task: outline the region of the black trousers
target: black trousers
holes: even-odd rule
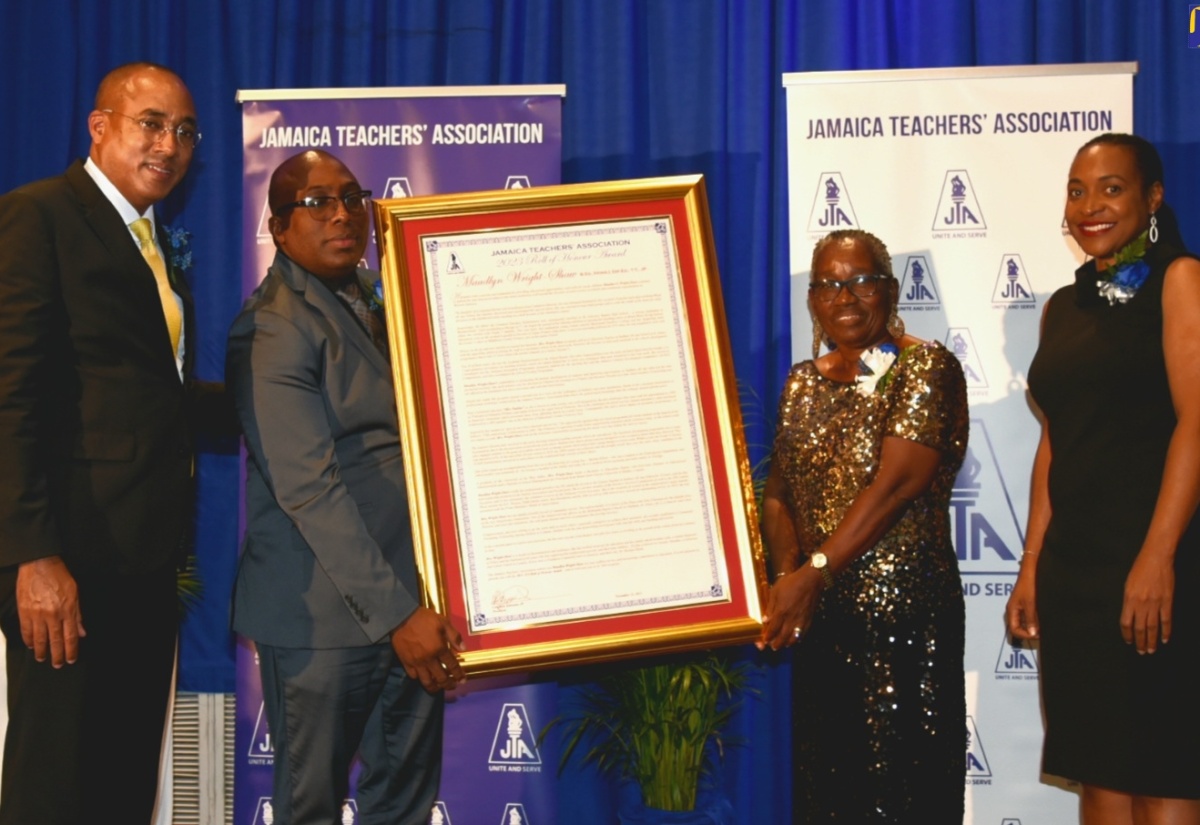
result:
[[[175,654],[179,612],[173,567],[147,573],[125,575],[110,571],[75,572],[85,632],[77,662],[55,670],[48,662],[37,662],[21,638],[14,591],[16,569],[0,570],[0,624],[7,639],[8,721],[0,795],[0,825],[75,825],[105,822],[150,825],[157,793],[159,764]]]

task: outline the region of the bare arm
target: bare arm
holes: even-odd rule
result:
[[[763,499],[763,537],[767,547],[771,574],[773,578],[792,572],[799,566],[801,553],[792,515],[786,503],[784,482],[779,473],[777,463],[773,462],[764,490]]]
[[[875,478],[857,497],[838,526],[819,550],[827,556],[830,571],[835,575],[872,547],[899,519],[912,501],[930,488],[941,460],[941,453],[935,448],[897,437],[885,437],[882,443],[880,466]],[[779,579],[772,588],[768,601],[762,643],[776,649],[795,642],[795,628],[806,629],[811,622],[822,587],[821,575],[810,565],[805,565]],[[775,547],[771,547],[772,561],[776,554]]]
[[[1177,421],[1169,443],[1160,491],[1146,537],[1127,578],[1120,624],[1125,641],[1136,646],[1139,653],[1154,653],[1160,640],[1164,644],[1170,640],[1174,590],[1174,561],[1178,542],[1200,503],[1200,337],[1195,334],[1200,325],[1200,261],[1182,257],[1167,268],[1163,290],[1163,348],[1169,385]]]
[[[1008,630],[1014,638],[1028,640],[1038,638],[1038,621],[1036,609],[1036,567],[1046,531],[1051,517],[1051,507],[1048,490],[1048,479],[1051,460],[1051,447],[1047,422],[1043,420],[1039,442],[1035,456],[1031,482],[1030,504],[1024,551],[1016,584],[1006,606],[1006,622]]]

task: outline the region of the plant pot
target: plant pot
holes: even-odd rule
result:
[[[698,791],[696,809],[689,811],[668,811],[648,807],[642,802],[641,791],[635,782],[622,782],[619,794],[618,822],[622,825],[736,825],[733,808],[729,800],[720,788],[703,788]]]

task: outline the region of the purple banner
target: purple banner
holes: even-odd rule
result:
[[[324,149],[342,160],[376,199],[557,184],[561,182],[561,87],[501,87],[484,89],[300,90],[242,92],[244,155],[243,215],[248,223],[243,255],[243,285],[247,295],[262,280],[276,250],[267,227],[267,189],[271,172],[286,158],[310,148]],[[553,822],[556,799],[554,789],[557,754],[548,759],[535,742],[539,731],[556,714],[556,685],[521,684],[511,679],[470,682],[447,699],[441,791],[437,805],[431,812],[430,825],[488,822],[539,825]],[[257,662],[252,642],[241,640],[238,653],[234,822],[238,825],[272,825],[271,782],[274,751],[264,714]],[[342,825],[359,823],[357,804],[352,795],[343,806]],[[378,267],[377,247],[368,249],[368,265]]]

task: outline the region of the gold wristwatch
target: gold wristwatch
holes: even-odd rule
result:
[[[832,589],[834,582],[832,574],[828,567],[828,560],[826,555],[821,552],[815,552],[810,557],[809,562],[813,568],[817,570],[820,574],[824,585],[826,589]]]

